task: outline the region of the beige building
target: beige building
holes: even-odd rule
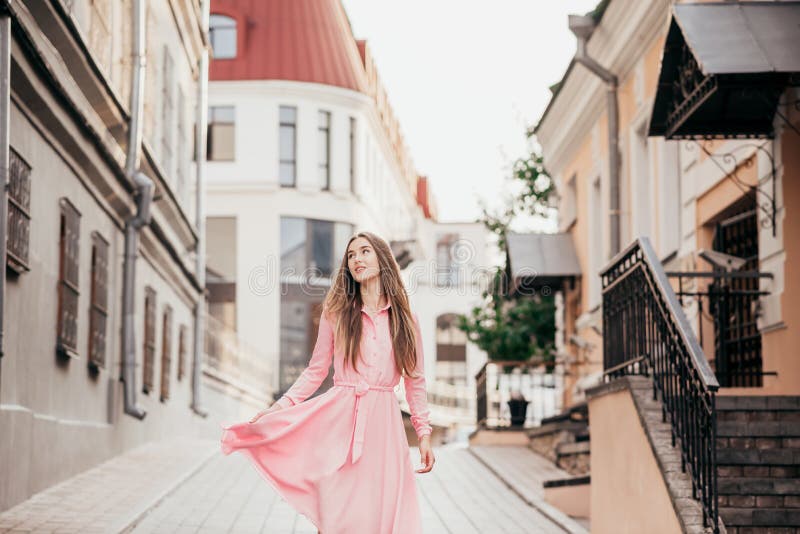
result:
[[[559,231],[571,235],[581,272],[579,279],[565,290],[558,314],[560,344],[571,356],[564,360],[566,407],[587,400],[591,432],[591,532],[695,532],[700,518],[709,523],[719,514],[730,533],[800,528],[800,519],[777,485],[788,484],[800,493],[797,461],[776,458],[795,446],[800,429],[791,426],[800,405],[800,360],[795,356],[800,339],[800,279],[790,273],[800,265],[800,159],[800,114],[797,107],[800,64],[800,6],[795,2],[690,2],[605,0],[588,16],[570,18],[570,28],[578,38],[578,50],[534,131],[559,192]],[[699,488],[695,499],[685,499],[685,481]],[[656,408],[645,400],[656,394]],[[669,425],[660,428],[661,412]],[[682,472],[680,453],[688,467]]]
[[[180,0],[161,2],[95,0],[43,2],[0,1],[0,155],[8,160],[8,190],[4,192],[0,243],[8,243],[2,256],[6,274],[0,292],[3,311],[0,382],[0,510],[5,510],[36,492],[137,445],[178,434],[216,436],[218,419],[237,406],[224,395],[203,395],[204,286],[202,204],[196,194],[203,167],[195,165],[194,147],[203,145],[204,99],[207,59],[207,2]]]

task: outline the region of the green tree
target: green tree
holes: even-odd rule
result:
[[[491,282],[483,293],[483,305],[474,307],[469,314],[459,316],[459,328],[466,333],[467,337],[487,353],[492,360],[504,360],[546,364],[548,369],[552,370],[555,357],[555,304],[552,292],[537,292],[531,295],[509,295],[506,264],[495,268]],[[553,182],[544,167],[542,154],[535,147],[530,153],[514,161],[509,179],[520,193],[506,197],[504,206],[495,212],[490,211],[486,204],[482,204],[482,215],[478,220],[497,236],[497,245],[505,259],[507,232],[516,215],[523,213],[547,218],[551,209],[550,203],[554,190]]]

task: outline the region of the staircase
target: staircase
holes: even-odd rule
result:
[[[717,396],[717,462],[719,505],[720,514],[729,534],[761,533],[768,534],[800,534],[800,396],[721,396]]]

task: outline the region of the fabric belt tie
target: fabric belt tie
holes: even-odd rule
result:
[[[356,397],[355,410],[355,418],[354,439],[352,449],[352,463],[355,463],[361,456],[363,449],[364,437],[367,419],[367,412],[361,405],[360,398],[370,390],[387,391],[394,391],[394,386],[376,385],[371,385],[366,380],[362,379],[357,382],[334,382],[334,386],[350,387],[354,388]]]

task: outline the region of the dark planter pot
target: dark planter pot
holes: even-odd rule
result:
[[[511,427],[519,427],[523,426],[526,418],[527,407],[529,403],[529,401],[522,399],[512,399],[508,401],[511,417]]]

